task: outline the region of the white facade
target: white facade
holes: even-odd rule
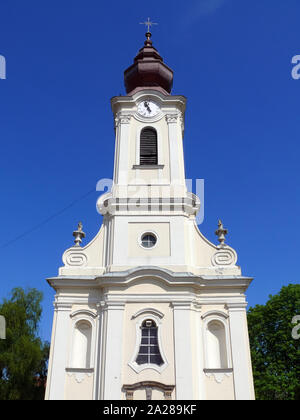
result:
[[[84,247],[74,246],[65,251],[63,258],[64,266],[59,269],[59,276],[47,280],[56,291],[54,317],[46,395],[46,399],[101,399],[108,400],[131,399],[174,399],[179,400],[254,399],[254,393],[247,326],[245,293],[252,279],[242,276],[235,251],[223,243],[218,246],[208,241],[198,229],[195,218],[200,206],[199,199],[186,189],[183,150],[184,119],[186,99],[182,96],[165,95],[155,90],[144,89],[131,96],[114,97],[111,102],[114,116],[116,137],[114,175],[112,191],[103,195],[98,202],[98,209],[103,215],[103,224],[95,238]],[[150,127],[157,132],[157,162],[152,165],[141,165],[140,144],[142,129]],[[147,116],[139,112],[144,102],[155,104],[155,114]],[[150,332],[148,342],[157,340],[155,350],[148,345],[142,350],[142,337]],[[147,248],[143,243],[143,238],[154,238],[156,242]],[[160,353],[152,356],[151,351]]]

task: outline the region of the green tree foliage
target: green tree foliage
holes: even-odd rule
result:
[[[25,291],[21,288],[14,288],[11,293],[10,299],[4,299],[2,304],[0,304],[0,314],[4,316],[6,320],[6,340],[0,340],[0,400],[36,400],[44,398],[45,387],[49,346],[48,342],[42,342],[38,335],[38,328],[42,311],[41,307],[42,293],[33,288]]]
[[[248,310],[248,321],[250,342],[256,398],[262,400],[291,400],[300,399],[300,339],[296,340],[292,338],[292,331],[295,326],[292,322],[293,317],[300,314],[300,285],[292,284],[283,287],[277,295],[270,296],[268,302],[264,305],[258,305]]]

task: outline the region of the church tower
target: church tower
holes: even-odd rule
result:
[[[111,101],[115,132],[115,154],[112,190],[99,197],[97,208],[103,216],[103,223],[96,237],[84,247],[81,243],[85,235],[81,223],[74,232],[75,244],[63,253],[64,266],[59,269],[59,276],[47,279],[55,291],[54,315],[46,395],[46,399],[133,400],[161,400],[254,399],[254,392],[247,325],[245,293],[252,279],[241,275],[236,252],[225,243],[226,230],[220,220],[216,233],[220,244],[214,245],[202,235],[197,226],[196,217],[201,205],[199,198],[186,189],[183,144],[186,97],[172,95],[173,73],[152,44],[151,34],[148,30],[144,45],[139,51],[132,64],[124,73],[127,96],[112,97]]]

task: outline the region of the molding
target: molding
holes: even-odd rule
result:
[[[149,313],[154,315],[161,319],[164,317],[164,314],[158,310],[154,308],[145,308],[138,311],[133,315],[132,315],[131,319],[134,319],[141,315],[145,314],[149,314]]]
[[[114,113],[115,113],[122,107],[131,108],[134,112],[136,108],[136,104],[143,100],[153,100],[157,102],[161,106],[163,111],[165,107],[169,108],[174,106],[182,112],[184,112],[187,100],[185,96],[181,95],[166,95],[156,90],[150,89],[145,89],[139,91],[135,93],[131,96],[126,95],[122,96],[116,96],[111,98],[111,106]]]
[[[244,312],[248,304],[248,302],[233,302],[229,303],[226,303],[225,308],[230,312],[236,311],[237,312],[239,311]]]
[[[173,301],[171,302],[171,306],[173,309],[174,310],[191,310],[192,308],[193,302],[194,304],[193,300],[183,300],[181,301]]]
[[[132,114],[122,114],[120,111],[115,117],[115,127],[118,127],[119,124],[129,124],[131,120],[132,116]]]
[[[48,283],[56,290],[61,289],[68,290],[66,289],[90,288],[98,289],[104,287],[118,285],[125,289],[132,283],[140,280],[151,279],[155,279],[167,285],[176,286],[192,286],[202,290],[224,290],[224,292],[233,288],[242,292],[246,291],[253,279],[253,278],[236,275],[218,276],[196,275],[189,271],[183,272],[176,272],[156,266],[136,266],[132,268],[124,271],[111,271],[101,275],[83,276],[85,275],[68,275],[53,277],[47,279]],[[228,297],[223,297],[221,302],[226,303]],[[213,300],[218,300],[215,296]]]
[[[136,390],[140,389],[142,387],[149,387],[156,388],[160,389],[164,391],[173,391],[175,387],[175,385],[166,385],[162,383],[155,381],[142,381],[134,384],[124,385],[122,387],[124,391],[131,390],[135,391]]]
[[[203,370],[207,377],[209,377],[213,376],[215,380],[218,384],[221,384],[226,376],[228,377],[232,376],[233,372],[233,370],[232,368],[228,369],[205,369],[207,368],[203,369]]]
[[[159,382],[153,381],[143,381],[134,384],[128,385],[123,385],[122,390],[122,391],[126,393],[126,400],[133,400],[133,397],[134,391],[138,390],[142,388],[145,388],[146,392],[146,399],[152,400],[152,392],[153,388],[159,389],[160,390],[164,392],[165,401],[166,400],[171,400],[172,398],[172,393],[175,389],[175,385],[166,385]]]
[[[61,312],[65,311],[66,312],[70,312],[72,308],[72,302],[63,302],[55,300],[54,304],[53,302],[54,310],[54,311],[59,312],[57,311]]]
[[[222,311],[218,310],[212,310],[210,311],[209,311],[205,313],[200,317],[203,319],[204,319],[208,317],[211,317],[218,316],[222,317],[226,319],[230,316],[229,315]]]
[[[106,300],[104,303],[104,305],[102,307],[103,310],[124,310],[125,308],[125,301],[114,301]]]
[[[180,115],[178,114],[166,114],[165,117],[166,121],[168,124],[173,123],[177,123],[177,122],[179,119]]]
[[[156,169],[163,169],[165,165],[161,164],[153,165],[144,165],[134,164],[132,167],[132,169],[138,169],[142,170],[153,169],[151,170]]]
[[[94,369],[92,368],[65,368],[66,372],[70,377],[73,376],[74,376],[77,383],[82,383],[85,379],[87,377],[91,377],[94,372]]]
[[[146,217],[149,216],[149,206],[153,206],[156,211],[158,216],[173,215],[178,212],[179,215],[187,216],[196,215],[200,208],[200,200],[194,193],[188,193],[184,196],[180,197],[142,197],[144,198],[137,197],[115,197],[112,192],[101,195],[97,200],[97,208],[100,214],[105,215],[127,214],[133,212],[146,213]],[[154,169],[159,168],[164,165],[146,165],[142,166],[136,165],[132,165],[137,169]],[[134,186],[140,186],[145,184],[131,184],[126,187],[127,188]]]
[[[82,279],[82,276],[62,276],[58,278],[52,278],[47,280],[50,285],[56,290],[81,289],[99,289],[110,286],[120,286],[125,289],[130,286],[130,284],[140,280],[147,280],[145,279],[157,280],[167,285],[174,286],[193,286],[203,291],[208,290],[213,291],[217,289],[225,292],[233,288],[242,292],[246,291],[250,283],[241,279],[235,279],[233,282],[232,279],[217,279],[214,281],[204,281],[203,278],[192,275],[193,276],[187,278],[174,276],[172,280],[159,275],[153,271],[151,272],[144,272],[131,278],[119,275],[120,272],[114,272],[115,277],[99,276],[95,276],[91,277],[87,280]],[[225,296],[220,298],[220,303],[225,303],[227,299]],[[88,302],[88,299],[82,299],[77,301],[83,303]],[[209,297],[203,301],[201,298],[200,304],[206,302],[209,298]],[[214,298],[217,303],[217,299],[215,296]]]
[[[78,317],[81,317],[83,315],[94,318],[95,318],[99,315],[96,313],[94,313],[94,312],[87,309],[78,309],[70,314],[71,319],[72,318],[80,316]],[[84,319],[86,319],[85,317]]]

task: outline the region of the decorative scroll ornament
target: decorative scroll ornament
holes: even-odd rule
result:
[[[73,232],[73,236],[75,237],[74,243],[75,241],[75,246],[77,246],[79,247],[82,242],[82,240],[85,236],[85,234],[82,229],[82,227],[83,227],[81,222],[78,223],[78,229]]]
[[[77,266],[75,267],[85,266],[87,263],[87,256],[83,252],[69,251],[68,253],[67,251],[63,258],[63,261],[66,266]]]
[[[212,256],[212,265],[215,266],[233,266],[236,264],[237,260],[237,255],[235,251],[231,248],[225,245],[222,248],[218,249],[216,253]]]

